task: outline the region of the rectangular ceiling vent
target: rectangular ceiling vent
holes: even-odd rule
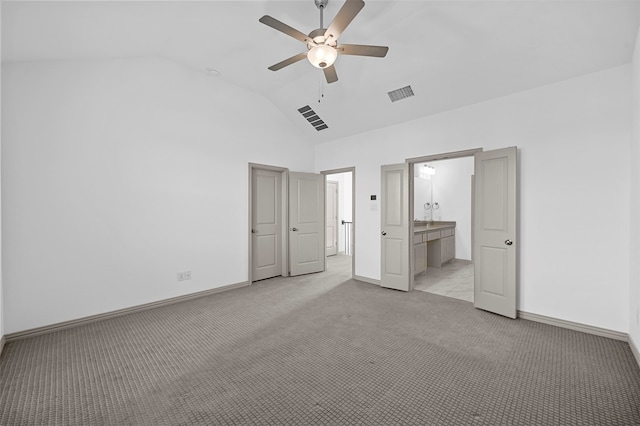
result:
[[[414,96],[414,93],[411,87],[412,86],[406,86],[399,89],[388,92],[388,95],[391,101],[392,102],[394,102]]]
[[[326,124],[312,109],[309,105],[307,105],[298,109],[298,110],[309,123],[318,131],[323,130],[329,128]]]

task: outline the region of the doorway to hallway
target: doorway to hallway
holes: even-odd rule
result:
[[[327,269],[330,273],[332,269],[339,270],[349,268],[352,278],[355,273],[355,219],[354,204],[355,167],[345,168],[320,172],[325,176],[326,182],[326,243]]]

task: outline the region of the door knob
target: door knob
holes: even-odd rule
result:
[[[291,229],[291,230],[295,232],[296,231],[298,231],[298,229],[294,227]]]
[[[383,231],[380,233],[384,236],[388,234],[384,231]]]
[[[507,239],[506,241],[505,239],[505,244],[509,246],[510,246],[514,243],[509,239]]]
[[[251,229],[251,233],[257,233],[257,230],[255,229]]]

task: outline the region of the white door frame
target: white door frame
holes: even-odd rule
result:
[[[475,149],[465,150],[412,158],[406,159],[405,162],[409,164],[409,237],[409,241],[413,241],[412,237],[414,232],[414,168],[415,164],[440,160],[468,157],[472,157],[479,152],[483,152],[483,148],[477,148]],[[414,290],[414,276],[415,266],[414,251],[409,249],[410,253],[409,263],[410,267],[410,282],[409,291]],[[471,229],[472,241],[473,239],[473,221],[472,219]]]
[[[352,248],[351,257],[351,276],[355,278],[356,251],[357,253],[356,236],[356,205],[355,201],[356,191],[356,167],[348,167],[346,168],[334,169],[322,171],[319,173],[325,176],[325,184],[326,182],[326,175],[344,173],[351,172],[352,197],[351,198],[352,226],[351,224],[352,240],[350,241]]]
[[[281,211],[282,217],[281,242],[282,260],[281,264],[282,271],[281,275],[287,278],[289,269],[288,244],[288,179],[289,169],[275,166],[252,163],[249,163],[248,168],[248,198],[248,227],[247,231],[248,237],[248,283],[253,284],[253,260],[252,227],[253,219],[252,215],[253,199],[253,170],[263,170],[280,172],[282,179],[282,206]]]

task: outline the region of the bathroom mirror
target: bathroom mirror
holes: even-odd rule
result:
[[[434,211],[439,207],[433,196],[434,181],[436,177],[435,172],[435,168],[431,165],[427,163],[415,164],[414,175],[414,219],[420,221],[434,221]]]

